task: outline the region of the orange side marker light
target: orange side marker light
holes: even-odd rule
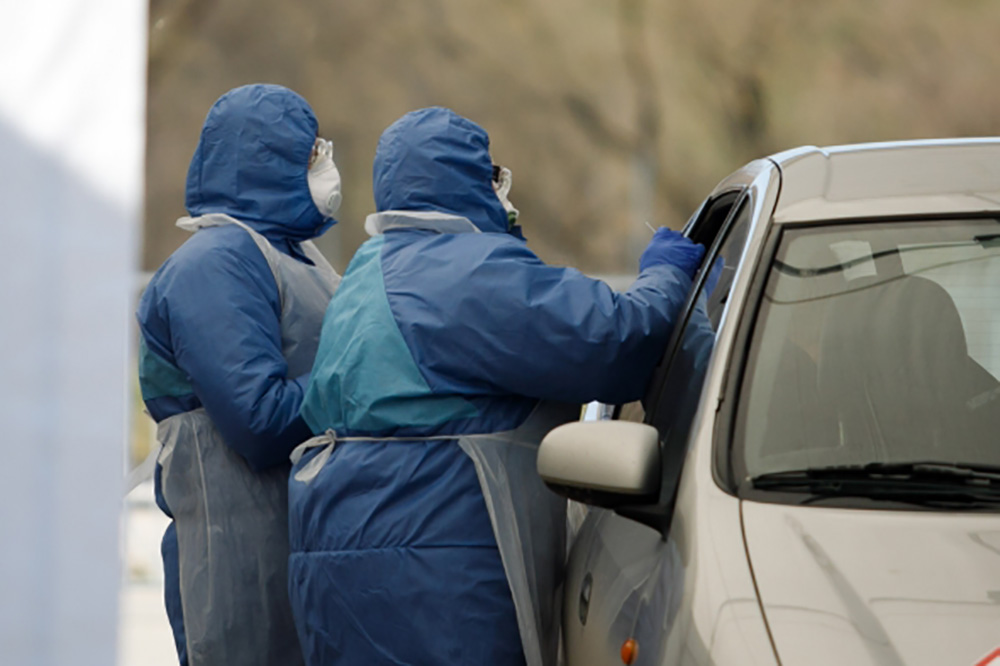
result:
[[[637,658],[639,647],[637,642],[634,639],[630,638],[623,643],[620,654],[623,663],[629,666],[634,663],[635,659]]]

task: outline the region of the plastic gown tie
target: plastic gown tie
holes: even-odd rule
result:
[[[403,441],[454,440],[460,439],[463,435],[427,437],[341,437],[332,429],[327,429],[324,433],[316,436],[297,446],[290,455],[290,460],[293,466],[297,466],[309,450],[316,448],[323,447],[322,451],[297,470],[293,475],[294,480],[307,484],[311,483],[324,467],[339,442],[384,442],[388,441],[399,442]]]

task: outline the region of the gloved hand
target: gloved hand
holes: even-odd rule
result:
[[[665,227],[660,227],[655,233],[649,244],[640,257],[639,266],[640,272],[657,265],[675,265],[693,279],[704,255],[705,250],[702,245],[696,244],[679,233]]]

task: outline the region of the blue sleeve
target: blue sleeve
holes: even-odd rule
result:
[[[575,269],[545,265],[524,245],[513,241],[496,245],[484,254],[457,252],[451,261],[410,262],[412,275],[394,275],[391,260],[385,269],[387,293],[397,321],[426,380],[437,391],[476,392],[518,395],[571,402],[598,401],[621,404],[641,397],[692,285],[684,271],[668,265],[653,266],[644,271],[626,293],[618,293],[599,280],[588,278]],[[419,289],[410,289],[407,284],[419,279]]]
[[[171,346],[177,367],[188,375],[195,392],[227,443],[256,470],[287,462],[291,449],[312,435],[298,414],[308,376],[289,378],[281,346],[280,305],[277,287],[267,262],[247,235],[239,234],[241,243],[216,245],[179,265],[165,277],[160,290],[170,323]]]

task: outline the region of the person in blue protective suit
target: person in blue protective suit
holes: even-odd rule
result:
[[[141,392],[149,412],[157,422],[157,437],[162,445],[155,476],[157,503],[173,520],[163,539],[166,604],[182,664],[292,665],[303,662],[287,597],[287,483],[290,451],[311,434],[298,414],[318,343],[323,314],[340,278],[310,241],[331,226],[340,200],[340,180],[329,141],[317,138],[317,121],[308,103],[296,93],[277,85],[248,85],[224,94],[209,111],[188,173],[185,202],[190,215],[177,223],[194,234],[154,274],[139,303]]]
[[[555,665],[558,646],[559,606],[556,595],[566,551],[565,501],[546,489],[535,470],[537,445],[549,428],[579,416],[581,402],[622,403],[638,399],[665,345],[705,250],[668,229],[658,232],[642,258],[640,277],[621,294],[573,269],[546,265],[527,247],[512,219],[518,214],[507,198],[511,174],[493,166],[486,131],[448,109],[432,108],[409,113],[383,132],[373,164],[376,211],[365,224],[372,237],[357,251],[328,310],[301,414],[317,437],[295,449],[290,483],[290,596],[306,662],[312,666],[336,664],[426,664]]]

